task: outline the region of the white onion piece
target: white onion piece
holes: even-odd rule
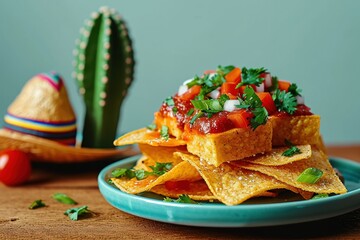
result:
[[[258,86],[256,86],[256,92],[264,92],[265,91],[265,87],[264,82],[262,83]]]
[[[239,105],[239,103],[240,105],[239,100],[226,100],[224,104],[224,111],[232,112],[233,111],[237,108],[236,107],[235,105]]]
[[[219,98],[220,94],[219,88],[217,89],[216,89],[210,92],[210,93],[207,95],[213,99],[215,99]]]
[[[178,90],[178,95],[181,96],[182,95],[189,89],[187,85],[181,85]]]
[[[183,83],[183,85],[186,85],[195,79],[192,78],[191,79],[185,80]]]
[[[272,86],[272,78],[270,73],[266,73],[264,79],[265,87],[268,88]]]
[[[304,104],[304,97],[299,95],[297,97],[296,95],[297,104]]]

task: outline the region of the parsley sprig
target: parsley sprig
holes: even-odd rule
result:
[[[184,194],[180,194],[178,199],[173,199],[168,197],[164,198],[163,202],[164,201],[167,202],[184,203],[197,204],[197,202],[191,199],[188,195]]]
[[[138,180],[142,180],[146,178],[151,175],[158,176],[160,176],[171,170],[172,166],[171,162],[162,163],[156,162],[155,166],[149,166],[152,170],[152,172],[146,171],[143,169],[136,170],[132,169],[121,168],[117,168],[112,171],[112,177],[117,178],[125,177],[130,179],[135,178]]]
[[[234,105],[238,108],[246,109],[252,112],[254,116],[250,121],[250,125],[254,130],[261,125],[265,124],[268,118],[268,114],[267,110],[263,107],[260,99],[256,94],[252,87],[247,86],[244,91],[243,97],[245,99],[243,100],[239,98],[240,105]]]

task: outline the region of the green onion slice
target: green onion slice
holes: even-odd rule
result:
[[[297,179],[298,182],[312,184],[316,183],[321,177],[322,177],[323,173],[321,170],[316,168],[311,167],[306,169],[299,175],[299,176]]]

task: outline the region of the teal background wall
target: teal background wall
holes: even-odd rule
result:
[[[321,130],[326,143],[333,144],[360,142],[360,102],[359,98],[360,84],[360,0],[293,0],[251,0],[247,1],[233,0],[141,0],[106,1],[70,0],[0,0],[0,115],[4,115],[8,106],[13,100],[27,80],[38,73],[55,70],[62,74],[65,79],[70,97],[78,116],[80,129],[84,112],[82,101],[78,94],[75,82],[71,77],[73,57],[72,53],[81,28],[92,12],[105,5],[115,8],[127,22],[134,45],[137,63],[135,81],[123,106],[119,131],[126,132],[149,124],[164,98],[176,92],[179,85],[185,80],[205,70],[228,64],[251,67],[265,67],[279,77],[296,83],[302,88],[306,103],[318,114],[322,117]]]

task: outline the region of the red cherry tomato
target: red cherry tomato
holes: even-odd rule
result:
[[[25,153],[18,150],[12,150],[4,150],[0,152],[0,181],[9,186],[14,186],[19,185],[25,182],[29,179],[31,172],[31,165],[29,156]]]

